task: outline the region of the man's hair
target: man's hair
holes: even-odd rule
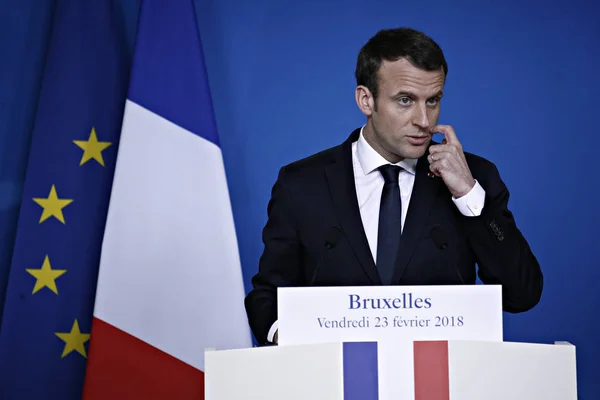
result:
[[[361,49],[358,56],[355,72],[357,85],[367,86],[376,100],[378,95],[378,72],[383,61],[395,61],[404,57],[416,67],[428,71],[439,70],[442,66],[445,76],[447,76],[448,68],[444,55],[439,45],[432,39],[420,31],[409,28],[382,29],[366,43]]]

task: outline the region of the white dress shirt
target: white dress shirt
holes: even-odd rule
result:
[[[370,146],[363,136],[363,128],[357,141],[352,144],[352,159],[355,184],[361,218],[365,232],[373,258],[377,262],[377,248],[379,211],[384,181],[383,177],[377,169],[381,166],[390,163]],[[395,164],[402,167],[399,176],[399,183],[402,209],[401,220],[401,229],[403,229],[408,208],[414,184],[417,159],[405,159]],[[479,216],[483,209],[485,198],[485,191],[477,181],[475,185],[465,196],[458,199],[452,196],[452,200],[461,213],[466,216]],[[268,334],[267,340],[271,342],[278,327],[276,320]]]

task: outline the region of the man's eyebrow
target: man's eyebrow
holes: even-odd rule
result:
[[[414,98],[418,97],[413,93],[408,91],[402,90],[401,90],[395,94],[394,97],[409,97]]]
[[[402,97],[418,98],[418,96],[412,92],[404,90],[401,90],[394,95],[395,98]],[[439,91],[429,98],[439,98],[443,97],[443,90],[439,90]]]

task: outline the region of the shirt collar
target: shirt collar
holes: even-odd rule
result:
[[[364,125],[361,129],[357,144],[357,157],[364,174],[367,175],[383,165],[390,164],[386,159],[373,149],[363,136]],[[415,176],[416,170],[416,166],[418,159],[404,159],[401,161],[394,164],[399,166]]]

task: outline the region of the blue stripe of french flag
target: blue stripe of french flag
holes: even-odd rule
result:
[[[343,344],[343,400],[379,400],[379,395],[378,352],[377,342],[348,342]]]
[[[229,349],[251,347],[251,337],[243,304],[244,290],[237,242],[222,154],[217,133],[201,43],[192,0],[144,0],[142,4],[128,99],[126,105],[112,192],[103,244],[84,395],[85,399],[154,398],[203,399],[204,352],[206,348]]]

